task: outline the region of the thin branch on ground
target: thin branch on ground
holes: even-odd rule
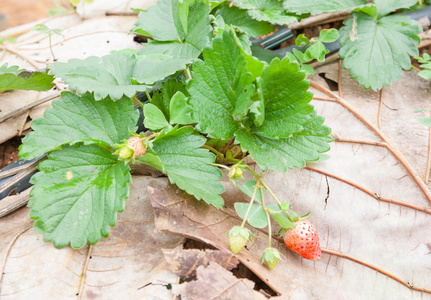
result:
[[[427,184],[425,184],[423,180],[416,172],[400,151],[395,148],[392,144],[386,137],[381,130],[369,122],[360,114],[349,104],[343,99],[329,90],[324,87],[313,81],[310,81],[310,85],[314,88],[322,92],[332,98],[336,98],[338,103],[346,109],[365,125],[374,133],[385,143],[386,143],[386,147],[392,154],[402,165],[412,179],[421,190],[424,195],[431,204],[431,193],[429,189]]]
[[[384,202],[398,205],[419,211],[419,212],[423,212],[427,214],[431,214],[431,208],[421,207],[421,206],[392,199],[380,197],[377,193],[373,193],[373,192],[360,185],[350,181],[341,177],[328,172],[313,167],[307,166],[306,165],[305,169],[319,173],[340,181],[358,189],[367,194],[376,200]]]
[[[426,171],[424,179],[426,185],[427,184],[428,186],[430,176],[431,166],[431,128],[429,128],[429,137],[428,154],[427,163],[426,167]]]
[[[8,258],[13,247],[20,236],[30,229],[33,228],[33,225],[31,225],[24,228],[24,229],[17,233],[9,245],[5,256],[1,265],[2,267],[0,270],[0,286],[5,272],[4,271],[6,264],[6,262]]]
[[[387,147],[387,143],[369,141],[361,140],[348,139],[344,139],[336,135],[330,134],[334,137],[334,141],[336,142],[345,143],[349,143],[360,144],[376,146],[383,147]]]
[[[367,267],[376,271],[398,282],[408,288],[415,291],[423,292],[427,293],[431,293],[431,289],[416,287],[407,282],[392,274],[377,267],[350,256],[333,250],[325,249],[322,248],[321,251],[328,254],[333,255],[347,259]]]
[[[41,99],[31,103],[18,109],[7,114],[0,118],[0,123],[1,123],[9,119],[20,115],[26,112],[31,110],[33,108],[44,103],[57,98],[60,96],[60,92],[55,94]]]
[[[81,276],[81,280],[79,285],[79,289],[77,294],[78,298],[78,300],[82,299],[82,293],[85,286],[85,283],[87,275],[88,267],[91,257],[93,249],[93,245],[90,245],[88,250],[85,262],[83,268],[82,274]]]
[[[343,98],[342,93],[342,60],[341,57],[338,61],[338,91],[339,97]]]
[[[317,96],[313,96],[313,99],[318,100],[332,102],[337,102],[337,100],[336,99],[321,97]]]
[[[31,65],[36,69],[39,69],[40,67],[36,62],[29,58],[25,56],[25,55],[14,49],[6,46],[0,45],[0,50],[4,50],[11,53],[16,55],[22,59],[26,62],[27,62]]]
[[[377,125],[378,129],[382,130],[381,125],[381,118],[383,102],[384,88],[383,86],[381,90],[380,89],[379,104],[377,116]]]

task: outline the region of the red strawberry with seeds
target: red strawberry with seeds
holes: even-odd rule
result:
[[[319,260],[321,257],[321,251],[318,234],[314,226],[310,222],[306,220],[300,221],[295,221],[296,226],[292,229],[287,229],[283,237],[286,245],[289,249],[297,253],[302,257],[306,259],[313,260]]]

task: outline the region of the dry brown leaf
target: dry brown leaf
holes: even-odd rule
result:
[[[254,284],[253,282],[247,279],[238,279],[230,272],[215,262],[210,262],[207,267],[201,266],[197,268],[197,280],[173,286],[174,293],[181,295],[182,299],[193,300],[200,300],[204,299],[213,300],[229,300],[233,299],[238,300],[250,300],[255,298],[255,294],[253,290]]]
[[[231,270],[237,266],[239,262],[237,258],[229,251],[223,250],[214,250],[184,249],[180,246],[173,249],[163,249],[164,256],[171,270],[183,280],[188,281],[196,279],[196,271],[199,266],[207,267],[211,262],[215,262],[226,269]]]
[[[31,227],[32,221],[28,217],[29,208],[24,208],[0,220],[0,299],[7,299],[120,299],[172,299],[172,292],[166,286],[176,282],[177,276],[168,269],[161,248],[173,248],[183,242],[181,237],[154,232],[153,211],[146,192],[148,184],[162,188],[167,184],[166,178],[157,178],[134,176],[130,196],[126,203],[125,212],[118,215],[117,226],[111,230],[109,238],[101,240],[97,245],[84,247],[76,251],[68,247],[56,250],[51,243],[45,243],[40,234],[35,233]]]

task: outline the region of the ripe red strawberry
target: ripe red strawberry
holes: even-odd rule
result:
[[[131,136],[127,141],[128,146],[132,149],[134,150],[134,157],[135,159],[142,155],[144,155],[147,151],[147,149],[143,143],[143,141],[141,137],[137,136]]]
[[[313,260],[319,260],[321,257],[321,250],[319,242],[319,238],[316,230],[312,224],[306,220],[301,221],[296,221],[296,226],[292,229],[287,229],[283,237],[286,245],[289,249],[297,253],[301,256],[306,259]]]

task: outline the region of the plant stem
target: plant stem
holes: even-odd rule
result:
[[[253,203],[256,193],[257,189],[258,189],[259,181],[257,181],[252,197],[247,210],[245,216],[241,225],[241,228],[243,228],[247,219],[249,213]]]
[[[206,145],[203,145],[202,147],[209,150],[215,154],[222,160],[224,160],[224,155],[218,151],[214,148],[210,146]]]
[[[272,235],[271,222],[271,221],[268,210],[265,205],[263,189],[261,187],[260,192],[261,190],[262,204],[263,208],[266,214],[266,215],[268,222],[268,240],[269,238],[268,244],[268,248],[271,248]]]
[[[52,54],[53,60],[54,61],[56,60],[52,49],[51,36],[51,34],[48,35],[49,39],[49,46],[51,54]]]
[[[157,136],[161,134],[162,133],[154,133],[149,136],[142,138],[142,140],[147,140]]]
[[[142,102],[136,97],[136,93],[132,98],[133,100],[137,102],[140,107],[143,108],[144,106]]]
[[[256,179],[257,180],[262,176],[258,174],[252,169],[247,165],[245,167],[251,172]]]
[[[150,95],[149,94],[147,89],[145,89],[145,92],[147,97],[150,102],[152,101],[152,99]]]
[[[281,202],[272,191],[266,183],[262,180],[260,180],[263,186],[271,195],[275,200],[279,206],[282,211],[282,204]],[[287,211],[284,211],[287,216],[289,220],[289,221],[293,222],[290,216]]]
[[[188,66],[185,70],[187,78],[190,79],[192,78],[191,73],[189,68]]]
[[[224,165],[215,163],[212,163],[211,165],[224,168],[228,170],[230,170],[230,168]]]

